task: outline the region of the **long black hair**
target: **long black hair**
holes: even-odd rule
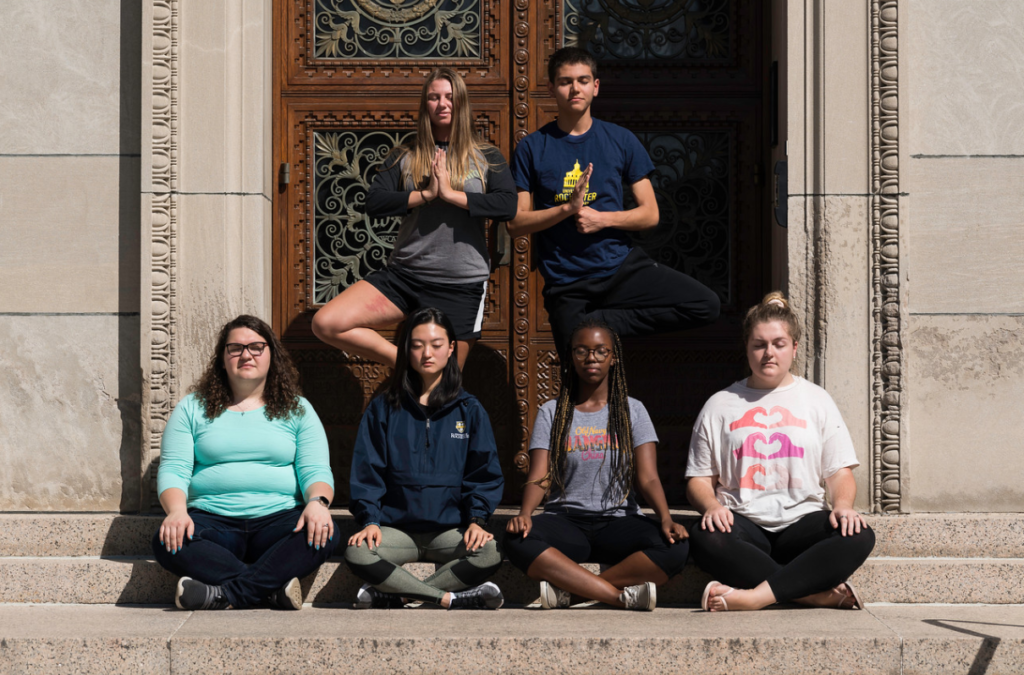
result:
[[[564,477],[566,457],[568,452],[573,418],[579,390],[579,380],[571,350],[572,340],[582,329],[601,329],[608,333],[612,342],[612,355],[614,362],[609,373],[607,430],[609,445],[605,458],[611,461],[613,483],[609,488],[616,489],[623,503],[630,494],[636,475],[636,465],[622,345],[618,334],[602,321],[595,319],[585,319],[573,329],[561,366],[561,386],[550,431],[548,474],[536,483],[542,486],[552,485],[564,494]]]
[[[434,308],[421,308],[408,317],[399,336],[395,370],[384,395],[394,410],[400,408],[402,396],[407,394],[418,400],[423,388],[422,377],[409,365],[409,356],[411,348],[411,337],[414,327],[425,324],[435,324],[441,326],[446,332],[449,345],[456,341],[454,328],[450,320],[441,310]],[[436,410],[448,404],[458,396],[461,390],[462,376],[458,363],[457,352],[453,351],[441,375],[440,381],[431,393],[428,400],[428,409]]]

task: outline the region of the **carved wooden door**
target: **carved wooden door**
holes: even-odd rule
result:
[[[594,113],[633,130],[648,149],[657,168],[654,179],[663,218],[659,228],[637,239],[658,260],[693,275],[717,291],[723,300],[723,318],[713,327],[687,334],[627,341],[631,393],[647,404],[662,440],[660,460],[670,502],[683,502],[682,477],[690,426],[707,396],[743,374],[738,348],[738,314],[763,291],[765,268],[758,168],[762,145],[762,48],[760,3],[755,0],[275,0],[275,166],[280,167],[275,209],[274,324],[299,365],[304,390],[327,427],[340,504],[348,501],[347,480],[353,439],[363,407],[388,376],[387,369],[324,346],[310,333],[313,312],[347,286],[385,264],[398,227],[398,219],[368,219],[363,210],[366,189],[385,154],[414,129],[422,77],[439,64],[456,68],[467,81],[479,131],[509,157],[519,139],[554,118],[556,110],[546,90],[546,56],[565,43],[587,47],[600,58],[602,88]],[[542,287],[528,236],[508,242],[492,229],[492,257],[499,263],[489,282],[482,337],[466,365],[465,387],[481,399],[491,418],[507,480],[506,503],[518,500],[530,428],[538,407],[558,392],[558,364],[540,294]]]

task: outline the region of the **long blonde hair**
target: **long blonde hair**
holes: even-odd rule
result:
[[[484,150],[492,145],[478,138],[474,132],[472,114],[467,87],[461,76],[450,68],[443,67],[434,70],[427,76],[421,91],[417,132],[410,145],[397,147],[394,154],[395,161],[402,161],[402,182],[407,185],[412,184],[416,190],[426,188],[430,181],[431,167],[437,149],[427,108],[427,92],[431,83],[439,79],[446,79],[452,86],[452,123],[447,156],[447,167],[452,188],[462,191],[467,180],[477,176],[484,183],[486,176],[485,169],[491,168],[483,154]]]

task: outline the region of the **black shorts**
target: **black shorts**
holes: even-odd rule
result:
[[[504,550],[510,562],[525,573],[536,558],[552,546],[577,563],[589,562],[614,565],[640,550],[671,578],[685,567],[689,549],[688,539],[670,545],[665,539],[657,522],[643,515],[631,515],[612,517],[569,515],[544,513],[532,517],[533,526],[526,539],[517,534],[505,534]]]
[[[419,279],[415,274],[395,265],[388,265],[383,269],[369,274],[365,279],[407,316],[420,308],[433,307],[442,311],[452,323],[458,340],[470,340],[480,338],[486,292],[487,281],[464,284],[440,284]]]

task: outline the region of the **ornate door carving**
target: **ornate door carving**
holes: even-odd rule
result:
[[[414,129],[421,77],[439,64],[454,67],[467,79],[480,132],[510,157],[517,140],[555,117],[555,108],[546,91],[546,56],[565,43],[585,47],[600,58],[602,87],[594,113],[634,130],[658,167],[653,177],[663,217],[659,228],[636,238],[657,260],[693,275],[720,293],[724,316],[716,325],[693,333],[627,341],[631,391],[648,406],[662,441],[659,457],[670,502],[681,503],[686,449],[693,420],[707,396],[743,374],[743,360],[738,348],[738,314],[761,294],[766,280],[758,171],[763,135],[761,2],[747,0],[275,0],[275,161],[289,167],[289,183],[279,185],[275,206],[274,322],[299,364],[306,392],[328,429],[340,502],[346,502],[351,445],[363,407],[389,374],[386,369],[326,347],[313,337],[308,324],[316,308],[385,262],[397,229],[397,219],[367,219],[362,207],[371,174],[392,146]],[[517,501],[532,420],[540,404],[558,394],[558,364],[540,294],[543,283],[534,265],[530,238],[521,237],[507,243],[492,235],[492,257],[508,261],[491,275],[482,337],[466,368],[466,388],[481,398],[492,419],[507,478],[506,502]]]

